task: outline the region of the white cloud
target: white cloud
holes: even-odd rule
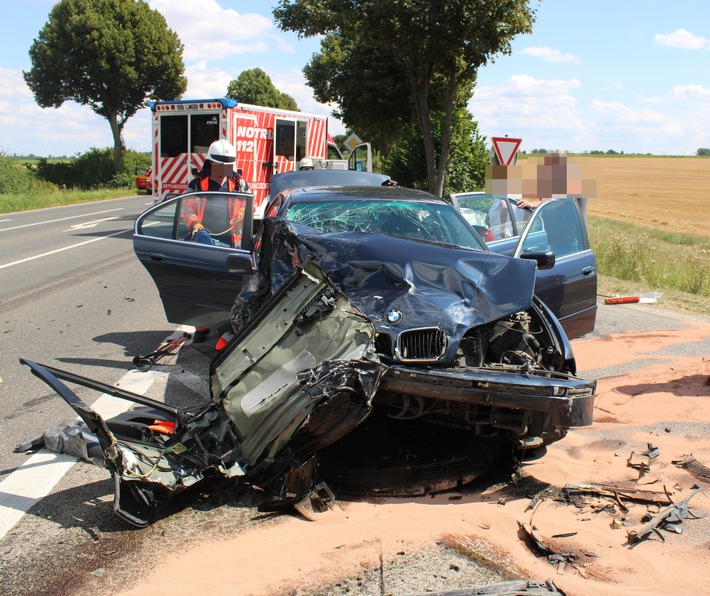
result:
[[[613,128],[639,135],[643,134],[668,135],[683,134],[683,125],[673,117],[666,114],[645,108],[637,109],[628,106],[620,102],[605,102],[598,100],[593,100],[590,105],[590,111],[595,117],[599,126],[606,128]]]
[[[654,34],[654,41],[656,45],[671,47],[675,48],[696,50],[699,49],[710,49],[710,40],[706,38],[694,35],[684,29],[678,29],[672,33],[666,34]]]
[[[570,146],[573,140],[585,138],[588,130],[580,117],[577,100],[573,93],[582,86],[578,79],[562,80],[540,80],[527,75],[515,75],[509,79],[505,85],[476,88],[475,94],[468,106],[474,117],[478,122],[482,133],[488,137],[507,134],[512,137],[518,137],[524,139],[521,147],[524,151],[539,147],[565,150],[573,147],[558,147],[558,138],[570,139]]]
[[[232,9],[224,9],[214,0],[151,0],[150,6],[164,16],[169,27],[177,32],[185,48],[183,57],[186,62],[198,60],[213,61],[249,53],[265,53],[271,49],[271,43],[276,43],[278,39],[277,31],[274,23],[263,15],[249,13],[239,13]]]
[[[579,59],[573,54],[559,51],[548,46],[536,46],[527,48],[519,52],[518,54],[532,56],[548,62],[571,62],[576,64],[580,63]]]
[[[218,69],[209,69],[205,62],[200,62],[195,65],[186,68],[185,74],[188,80],[188,88],[184,96],[186,98],[207,98],[224,97],[227,91],[228,85],[232,80],[237,78],[241,71],[231,73]]]
[[[0,148],[4,152],[12,154],[34,154],[44,156],[71,156],[87,151],[92,148],[105,148],[113,145],[111,131],[107,120],[97,115],[87,106],[83,106],[71,101],[65,102],[60,108],[42,108],[37,105],[19,70],[0,69],[0,129],[2,133]],[[143,130],[136,128],[138,117],[131,118],[123,134],[128,147],[146,151],[150,145],[150,118],[144,115]]]
[[[710,89],[706,88],[701,85],[695,84],[690,84],[686,85],[678,85],[674,87],[671,93],[673,98],[682,99],[692,99],[696,98],[703,99],[710,99]]]

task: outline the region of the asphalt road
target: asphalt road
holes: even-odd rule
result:
[[[0,343],[0,392],[3,402],[0,442],[0,482],[27,459],[27,455],[11,453],[17,443],[40,434],[47,427],[73,417],[67,405],[17,361],[22,357],[63,368],[112,384],[125,377],[135,354],[150,352],[177,327],[166,322],[153,282],[133,254],[131,235],[133,220],[151,201],[145,196],[0,217],[0,305],[2,332]],[[131,530],[112,513],[112,486],[105,471],[86,464],[74,465],[45,499],[40,500],[0,541],[0,584],[6,594],[89,593],[97,583],[113,592],[121,581],[131,582],[147,562],[136,558],[143,552],[162,557],[191,540],[216,537],[273,521],[256,513],[257,496],[252,492],[193,493],[165,506],[156,524],[144,530]],[[180,405],[207,398],[206,370],[214,353],[212,342],[184,347],[176,363],[153,367],[163,377],[151,387],[151,395]],[[600,305],[595,335],[681,328],[691,317],[650,305]],[[580,376],[604,377],[625,374],[623,367],[595,368],[594,363],[580,363]],[[678,348],[709,354],[710,345],[697,345]],[[79,390],[80,397],[91,404],[97,395]],[[111,569],[110,583],[100,584],[105,569]]]
[[[70,409],[43,383],[32,376],[29,369],[18,362],[20,357],[51,365],[113,384],[131,368],[133,355],[152,352],[176,327],[167,323],[158,295],[152,281],[133,253],[131,237],[134,219],[153,202],[149,195],[26,212],[0,215],[0,397],[2,401],[0,443],[0,481],[28,458],[12,451],[17,444],[40,434],[49,426],[73,417]],[[87,391],[80,395],[91,404],[98,396]]]

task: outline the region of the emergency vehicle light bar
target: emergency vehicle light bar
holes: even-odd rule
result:
[[[238,102],[230,98],[213,98],[215,99],[192,100],[171,100],[153,101],[149,104],[152,112],[161,111],[170,111],[192,109],[213,109],[232,108],[236,106]]]

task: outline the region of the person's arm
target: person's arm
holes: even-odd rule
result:
[[[194,197],[185,200],[183,206],[183,219],[189,231],[195,232],[205,227],[201,224],[202,206],[202,197]]]
[[[515,201],[518,207],[524,209],[534,210],[544,199],[540,199],[535,202],[521,198],[519,198]]]

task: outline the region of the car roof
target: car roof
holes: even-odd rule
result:
[[[285,190],[299,188],[317,186],[380,186],[390,181],[390,177],[384,174],[347,170],[302,170],[272,175],[270,183],[270,197],[273,198]]]

